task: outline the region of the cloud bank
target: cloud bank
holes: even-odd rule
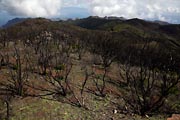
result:
[[[87,17],[91,15],[87,9],[86,8],[76,7],[65,7],[61,9],[61,13],[60,18],[65,19],[71,18],[74,19],[79,18],[83,18]]]
[[[120,16],[128,18],[133,18],[152,19],[159,19],[159,20],[175,22],[180,21],[180,0],[105,0],[92,0],[90,7],[91,10],[93,15],[104,16]]]
[[[57,16],[60,12],[61,7],[62,3],[61,0],[0,0],[0,9],[1,11],[5,11],[9,13],[11,15],[16,16],[20,16],[37,17],[50,17]]]
[[[0,0],[0,14],[5,13],[10,16],[19,17],[45,17],[49,18],[54,17],[61,17],[60,14],[66,16],[72,17],[76,16],[74,14],[81,16],[87,16],[84,14],[89,13],[88,15],[103,16],[101,17],[108,16],[118,16],[128,18],[138,18],[150,20],[158,20],[167,21],[173,23],[180,23],[180,0]],[[0,18],[0,22],[5,19],[4,18]]]

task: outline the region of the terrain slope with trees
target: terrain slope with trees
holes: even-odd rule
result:
[[[135,119],[139,120],[148,119],[166,119],[172,115],[180,113],[180,25],[171,24],[158,21],[152,22],[139,19],[109,18],[91,17],[81,19],[61,21],[53,21],[43,18],[36,18],[18,19],[21,20],[9,25],[7,25],[0,29],[0,119],[5,120],[38,120],[42,119],[51,120],[76,120],[80,119],[87,120],[92,120],[96,119],[103,120],[124,120]]]

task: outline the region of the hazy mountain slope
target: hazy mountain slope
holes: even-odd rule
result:
[[[18,23],[25,21],[27,18],[15,18],[11,20],[10,20],[4,25],[1,27],[5,28],[9,27]]]
[[[105,24],[111,22],[116,22],[114,23],[119,22],[123,21],[124,20],[116,19],[108,19],[97,17],[92,17],[92,16],[87,18],[81,19],[79,19],[68,22],[68,23],[81,27],[94,30],[97,29],[98,29]]]
[[[72,24],[80,27],[92,30],[100,30],[114,32],[121,32],[129,34],[132,34],[129,36],[133,36],[133,34],[136,34],[138,36],[142,36],[145,34],[154,37],[169,39],[177,44],[180,44],[180,25],[167,24],[163,24],[163,25],[158,22],[144,21],[146,20],[138,19],[138,18],[126,20],[114,19],[110,19],[95,17],[87,17],[89,18],[75,20],[70,22],[67,22],[68,24]]]
[[[52,31],[59,32],[71,35],[73,37],[85,36],[86,37],[82,39],[88,39],[88,36],[91,36],[92,33],[96,33],[97,31],[108,32],[113,35],[113,38],[119,40],[119,41],[124,40],[126,40],[127,44],[131,44],[131,43],[136,41],[137,42],[143,40],[143,37],[147,36],[151,37],[152,40],[159,41],[163,44],[169,45],[175,47],[175,48],[179,46],[180,46],[180,39],[179,41],[180,35],[180,25],[162,25],[138,19],[123,20],[117,19],[108,19],[96,17],[88,17],[88,18],[70,21],[60,22],[53,21],[46,19],[42,18],[30,19],[30,18],[23,21],[13,26],[8,27],[7,29],[9,33],[10,37],[17,39],[27,37],[32,35],[33,34],[37,34],[42,31]]]
[[[85,33],[87,30],[80,27],[75,26],[67,24],[61,22],[57,22],[49,20],[49,19],[40,18],[30,19],[30,18],[20,23],[18,23],[15,25],[9,27],[5,29],[4,29],[7,33],[9,42],[10,41],[14,41],[21,40],[25,42],[29,42],[32,44],[34,44],[34,42],[38,36],[42,34],[44,32],[48,32],[52,33],[55,40],[58,39],[62,39],[58,37],[61,36],[61,37],[65,36],[69,36],[74,38],[75,39],[80,39],[80,37],[82,37],[86,35]],[[56,38],[57,37],[59,38]]]
[[[172,36],[180,40],[180,25],[175,25],[171,24],[173,25],[168,25],[160,26],[159,28],[160,30],[168,35]]]

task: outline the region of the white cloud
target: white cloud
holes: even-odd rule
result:
[[[61,8],[84,8],[91,12],[91,15],[106,16],[120,16],[128,18],[137,18],[154,20],[155,19],[172,22],[180,23],[180,0],[0,0],[0,12],[4,11],[9,13],[10,15],[17,16],[39,17],[58,17],[61,11],[62,12],[66,12],[61,10]]]
[[[120,16],[128,18],[133,18],[152,19],[156,19],[170,21],[170,22],[175,20],[172,19],[174,19],[173,16],[175,16],[177,20],[177,16],[178,16],[180,21],[180,0],[105,0],[92,0],[90,7],[93,15],[104,16]]]
[[[60,11],[61,5],[62,4],[61,0],[0,0],[0,10],[6,11],[7,12],[12,15],[34,17],[50,17],[58,15]]]
[[[63,7],[76,7],[87,8],[91,2],[91,0],[62,0],[63,2]]]

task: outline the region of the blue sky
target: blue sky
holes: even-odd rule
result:
[[[104,17],[105,16],[116,16],[128,18],[138,18],[150,20],[158,20],[165,21],[173,23],[180,23],[180,0],[0,0],[0,25],[1,25],[7,22],[7,20],[17,17],[36,17],[57,18],[83,18],[92,15]]]

